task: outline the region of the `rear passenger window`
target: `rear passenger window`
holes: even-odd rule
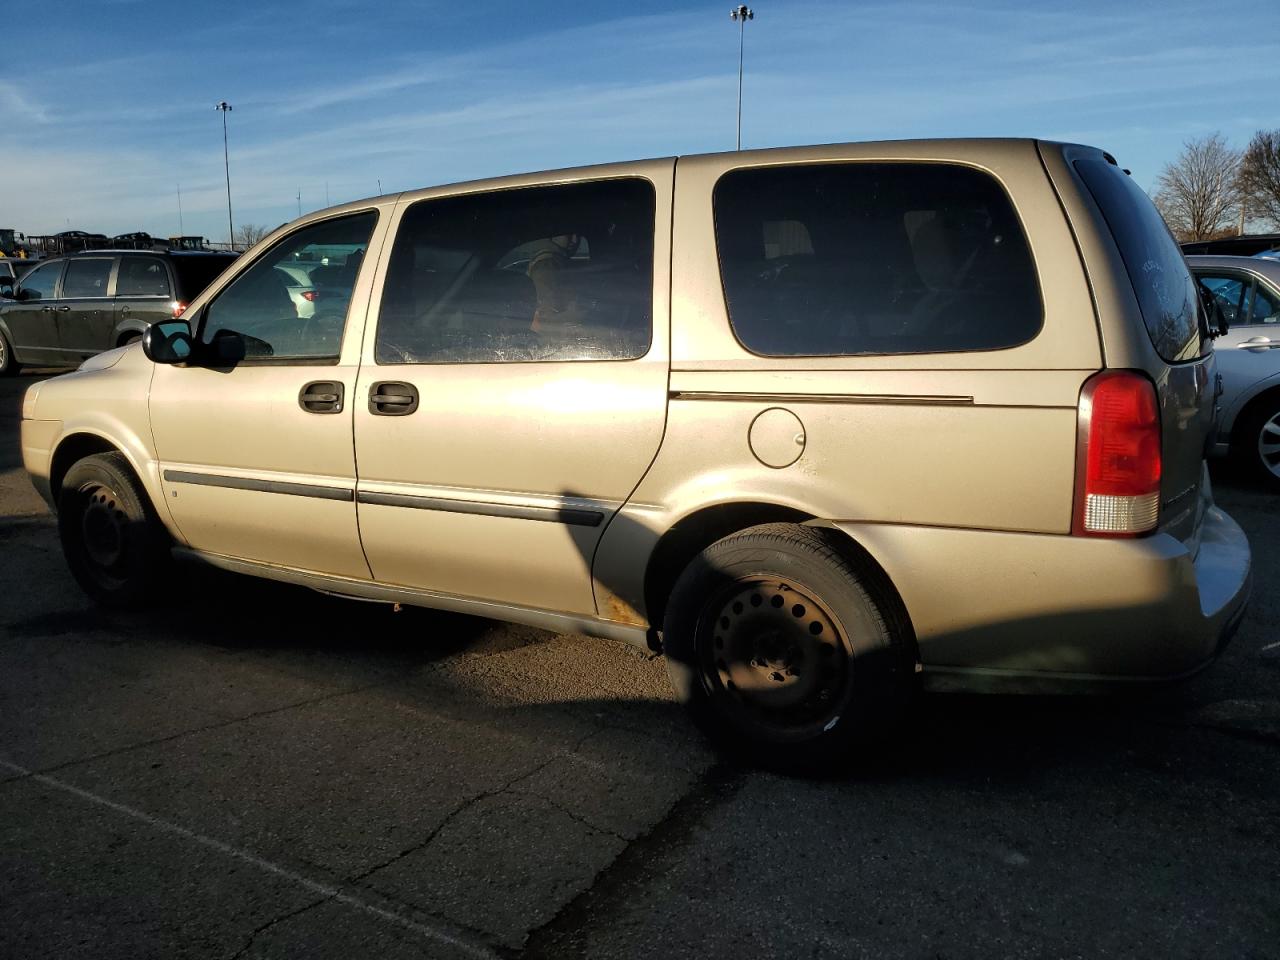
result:
[[[109,278],[114,260],[107,258],[69,259],[63,281],[62,298],[99,298],[107,296]]]
[[[993,350],[1016,346],[1035,338],[1042,325],[1043,309],[1035,270],[1023,231],[1004,191],[991,176],[964,166],[916,163],[840,163],[745,169],[725,173],[716,186],[713,199],[718,253],[731,325],[745,348],[763,356],[836,356]]]
[[[147,296],[166,297],[170,296],[169,281],[167,272],[163,263],[158,258],[130,256],[126,255],[122,258],[117,280],[116,295],[130,297]]]
[[[1200,312],[1196,288],[1180,249],[1154,204],[1132,179],[1112,163],[1099,157],[1078,159],[1074,165],[1098,205],[1117,245],[1137,298],[1150,339],[1161,357],[1169,362],[1192,360],[1201,356],[1205,339],[1200,323]]]
[[[391,255],[378,322],[375,357],[379,364],[426,363],[479,363],[637,359],[647,353],[651,341],[655,194],[649,181],[629,178],[456,196],[418,202],[405,211]]]

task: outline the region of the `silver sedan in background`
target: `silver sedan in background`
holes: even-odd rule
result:
[[[1215,341],[1217,368],[1223,383],[1218,431],[1212,454],[1233,456],[1258,480],[1280,493],[1280,260],[1261,257],[1211,256],[1192,255],[1186,258],[1196,278],[1229,325],[1228,333]]]

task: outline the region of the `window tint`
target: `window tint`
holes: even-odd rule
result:
[[[220,330],[232,331],[245,337],[247,358],[336,358],[339,353],[351,295],[377,216],[371,212],[310,225],[281,240],[226,287],[204,312],[200,337],[209,343]],[[300,265],[306,270],[331,268],[324,298],[312,300],[302,295],[307,288],[294,282],[281,265]]]
[[[991,177],[973,169],[951,165],[903,163],[843,163],[736,170],[722,176],[714,191],[715,228],[723,283],[733,331],[748,350],[766,356],[828,356],[986,350],[1015,346],[1034,338],[1042,324],[1042,307],[1035,272],[1023,232],[1004,192]]]
[[[1115,240],[1138,300],[1150,339],[1161,357],[1171,363],[1200,357],[1205,342],[1194,283],[1180,249],[1154,204],[1132,179],[1113,164],[1101,158],[1087,158],[1075,161],[1076,168],[1098,205]]]
[[[90,297],[95,298],[107,296],[110,275],[114,260],[110,258],[84,258],[69,260],[63,280],[62,298]]]
[[[40,265],[29,272],[22,279],[20,287],[27,295],[27,299],[33,300],[50,299],[55,295],[55,287],[65,261],[58,260]]]
[[[132,297],[145,296],[167,297],[171,295],[168,274],[163,262],[156,257],[141,257],[124,255],[122,259],[117,278],[116,295]]]
[[[636,359],[647,353],[651,338],[655,193],[648,181],[632,178],[468,195],[418,202],[405,213],[392,251],[379,318],[376,346],[377,363],[472,363]]]
[[[185,302],[193,300],[237,259],[237,255],[217,253],[213,254],[184,255],[173,257],[170,262],[176,273],[179,290],[179,299]]]

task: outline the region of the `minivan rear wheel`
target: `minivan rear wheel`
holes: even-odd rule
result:
[[[835,548],[818,529],[790,524],[770,524],[743,530],[708,547],[692,561],[674,585],[663,623],[663,649],[672,686],[697,723],[720,748],[751,764],[796,773],[820,772],[844,766],[860,748],[884,741],[900,726],[914,691],[914,647],[894,616],[882,577]]]
[[[1255,480],[1274,491],[1280,492],[1280,396],[1272,396],[1255,407],[1240,426],[1236,453],[1242,464]]]
[[[162,586],[169,564],[168,535],[154,514],[149,501],[123,455],[115,452],[88,456],[74,463],[64,478],[58,501],[58,529],[64,553],[73,576],[91,598],[108,607],[139,608],[153,601]]]

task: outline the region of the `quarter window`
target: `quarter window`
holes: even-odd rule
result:
[[[376,220],[376,213],[370,212],[309,225],[280,241],[232,281],[205,310],[200,337],[207,343],[224,330],[244,337],[247,359],[329,359],[338,357],[352,293]]]
[[[716,185],[713,198],[717,247],[730,321],[738,340],[751,352],[772,357],[926,353],[1003,349],[1030,341],[1041,329],[1043,312],[1036,274],[1023,231],[1004,191],[991,176],[971,168],[942,164],[900,163],[841,163],[743,169],[726,173]]]
[[[1077,159],[1075,167],[1098,205],[1117,245],[1137,298],[1150,339],[1160,356],[1169,363],[1198,359],[1204,348],[1205,334],[1194,283],[1180,249],[1154,204],[1132,179],[1114,164],[1098,157]]]
[[[62,298],[99,298],[107,296],[109,280],[113,262],[111,258],[83,258],[69,260],[63,280]]]
[[[117,278],[116,296],[139,297],[171,297],[168,273],[162,261],[154,257],[141,257],[124,255],[122,259]]]
[[[65,261],[59,260],[43,264],[28,272],[21,282],[20,288],[26,295],[26,299],[33,300],[41,300],[54,298],[57,281]]]
[[[379,364],[426,363],[479,363],[637,359],[647,353],[651,341],[655,194],[649,181],[629,178],[465,195],[418,202],[405,212],[391,255],[379,317],[375,357]]]

